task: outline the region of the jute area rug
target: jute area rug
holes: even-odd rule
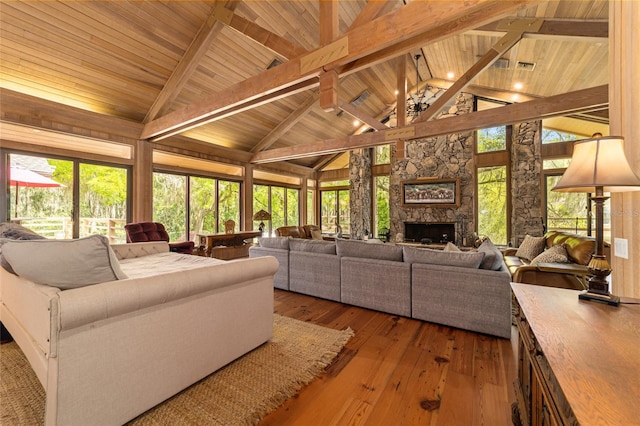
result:
[[[274,337],[270,341],[131,421],[128,425],[247,425],[256,424],[319,375],[334,359],[354,333],[350,328],[342,331],[322,327],[274,314]],[[26,359],[15,342],[0,345],[0,420],[2,425],[39,425],[44,423],[45,392]]]

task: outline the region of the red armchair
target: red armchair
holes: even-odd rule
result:
[[[135,242],[162,241],[169,242],[170,238],[163,224],[156,222],[142,222],[138,223],[125,224],[125,229],[128,243]],[[192,254],[194,249],[195,243],[192,241],[169,243],[170,251],[187,254]]]

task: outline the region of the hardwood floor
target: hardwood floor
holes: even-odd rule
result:
[[[352,328],[356,333],[326,372],[262,421],[261,425],[490,425],[511,425],[511,404],[514,400],[513,383],[516,371],[513,341],[475,333],[373,311],[285,291],[275,290],[275,313],[336,329]]]

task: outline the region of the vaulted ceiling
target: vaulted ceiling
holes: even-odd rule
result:
[[[397,103],[396,89],[404,90],[399,82],[405,73],[407,96],[427,82],[445,89],[454,86],[489,98],[518,102],[554,96],[608,84],[607,0],[517,1],[478,0],[462,2],[389,0],[385,1],[345,0],[335,1],[118,1],[1,1],[0,6],[0,87],[70,106],[145,124],[141,136],[158,142],[175,135],[256,155],[321,141],[343,139],[372,127],[379,130]],[[325,163],[327,153],[309,153],[290,160],[310,168]],[[606,121],[606,111],[598,111],[590,118]],[[515,38],[503,43],[503,35],[516,33]],[[367,124],[354,127],[354,117]]]

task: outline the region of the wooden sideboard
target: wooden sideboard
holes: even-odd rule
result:
[[[226,260],[235,258],[248,256],[248,249],[251,244],[246,244],[245,240],[252,239],[261,236],[261,231],[240,231],[242,232],[230,233],[206,234],[196,234],[196,240],[198,244],[197,250],[198,254],[209,257],[215,257]]]
[[[513,406],[513,420],[515,425],[640,425],[640,305],[626,304],[614,307],[599,303],[578,300],[578,291],[524,284],[511,283],[515,299],[515,313],[518,331],[518,372],[515,385],[516,401]],[[638,303],[633,298],[625,301]]]

